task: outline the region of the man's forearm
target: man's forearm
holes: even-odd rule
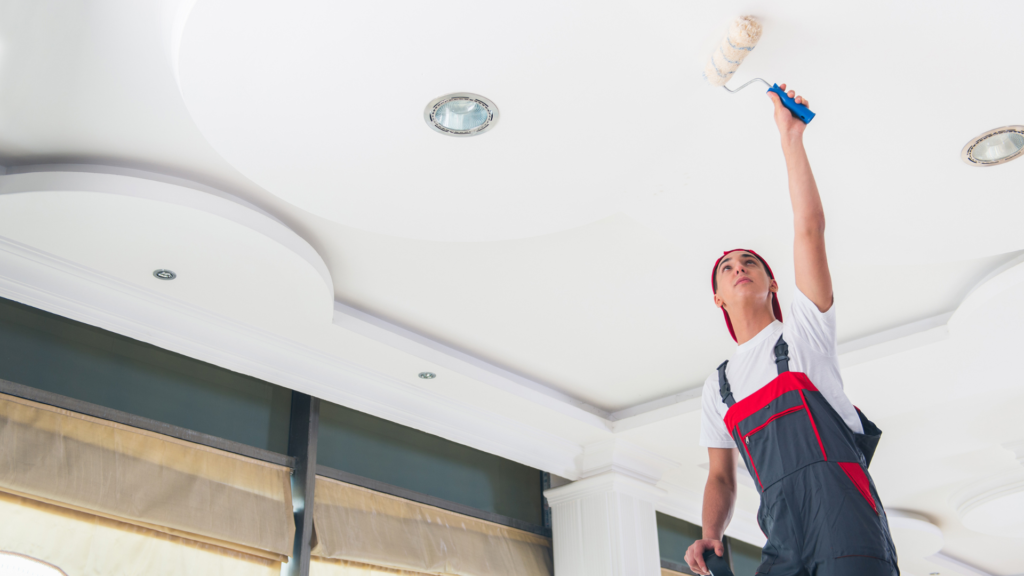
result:
[[[782,139],[782,146],[787,166],[790,194],[794,218],[794,224],[796,233],[823,235],[825,224],[824,213],[819,193],[802,140],[802,135],[784,135]]]
[[[794,220],[794,270],[797,287],[824,313],[831,307],[833,300],[832,286],[825,246],[825,218],[822,203],[803,143],[802,133],[782,132],[782,146],[786,161]]]
[[[721,540],[732,516],[736,495],[735,485],[730,485],[726,482],[710,478],[706,485],[703,501],[702,522],[703,539]]]

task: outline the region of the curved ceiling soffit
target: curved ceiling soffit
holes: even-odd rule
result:
[[[172,204],[219,217],[244,227],[279,244],[311,267],[323,283],[323,316],[329,319],[333,313],[334,290],[332,278],[324,260],[308,242],[276,218],[251,204],[224,192],[201,184],[160,174],[131,169],[86,165],[37,165],[11,168],[6,175],[0,176],[0,196],[15,194],[41,192],[88,192],[121,196]]]
[[[994,270],[981,280],[968,294],[957,308],[948,322],[950,333],[954,334],[958,331],[962,332],[998,297],[1010,290],[1024,288],[1024,253]]]
[[[168,61],[180,90],[180,81],[178,73],[179,67],[179,58],[182,36],[189,16],[198,0],[170,0],[162,11],[162,33],[164,37],[164,44],[166,48]]]
[[[901,559],[905,557],[917,559],[921,559],[941,551],[944,539],[941,529],[924,516],[914,512],[887,508],[885,512],[888,520],[890,530]]]

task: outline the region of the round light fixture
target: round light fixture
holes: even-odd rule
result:
[[[1004,537],[1024,538],[1024,471],[1018,468],[1012,471],[989,476],[979,481],[959,489],[950,496],[949,503],[955,508],[964,527],[975,532]]]
[[[436,377],[436,374],[431,372],[422,372],[418,374],[418,377],[422,379],[432,379]]]
[[[446,135],[462,137],[479,135],[491,129],[497,122],[499,118],[499,111],[493,102],[486,98],[472,93],[453,93],[432,100],[425,108],[424,117],[427,124],[434,130]]]
[[[1001,164],[1022,156],[1024,151],[1024,126],[1007,126],[988,131],[971,140],[962,150],[962,159],[968,164],[975,166],[991,166]]]
[[[31,557],[16,553],[4,551],[0,551],[0,574],[15,576],[67,576],[64,571],[50,564]]]
[[[171,280],[175,279],[177,275],[173,271],[165,269],[158,269],[153,272],[153,276],[159,279],[164,280]]]

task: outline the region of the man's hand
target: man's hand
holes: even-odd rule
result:
[[[802,121],[794,116],[782,103],[778,95],[773,92],[767,92],[774,104],[774,118],[783,139],[800,138],[802,135],[807,125]],[[809,102],[804,98],[795,94],[794,90],[788,90],[787,95],[799,104],[809,107]],[[786,83],[779,86],[782,91],[786,91]]]
[[[724,544],[719,540],[707,539],[703,539],[695,542],[689,547],[685,555],[685,560],[690,569],[696,574],[705,576],[711,574],[704,561],[703,555],[705,550],[714,549],[717,556],[723,557],[725,553]]]
[[[794,264],[796,284],[800,291],[811,300],[822,313],[828,311],[833,303],[833,294],[824,241],[825,217],[820,197],[803,144],[802,137],[806,124],[791,114],[775,93],[768,92],[774,104],[774,118],[780,132],[782,148],[786,160],[790,193],[794,217]],[[786,93],[798,103],[809,106],[808,101],[791,90]],[[786,84],[781,84],[780,89],[786,91]]]

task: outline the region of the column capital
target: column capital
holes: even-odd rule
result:
[[[666,491],[656,487],[650,483],[639,480],[632,476],[614,471],[607,471],[596,475],[588,477],[557,488],[545,490],[544,495],[552,507],[562,503],[605,493],[616,493],[630,496],[647,502],[656,503],[666,495]]]

